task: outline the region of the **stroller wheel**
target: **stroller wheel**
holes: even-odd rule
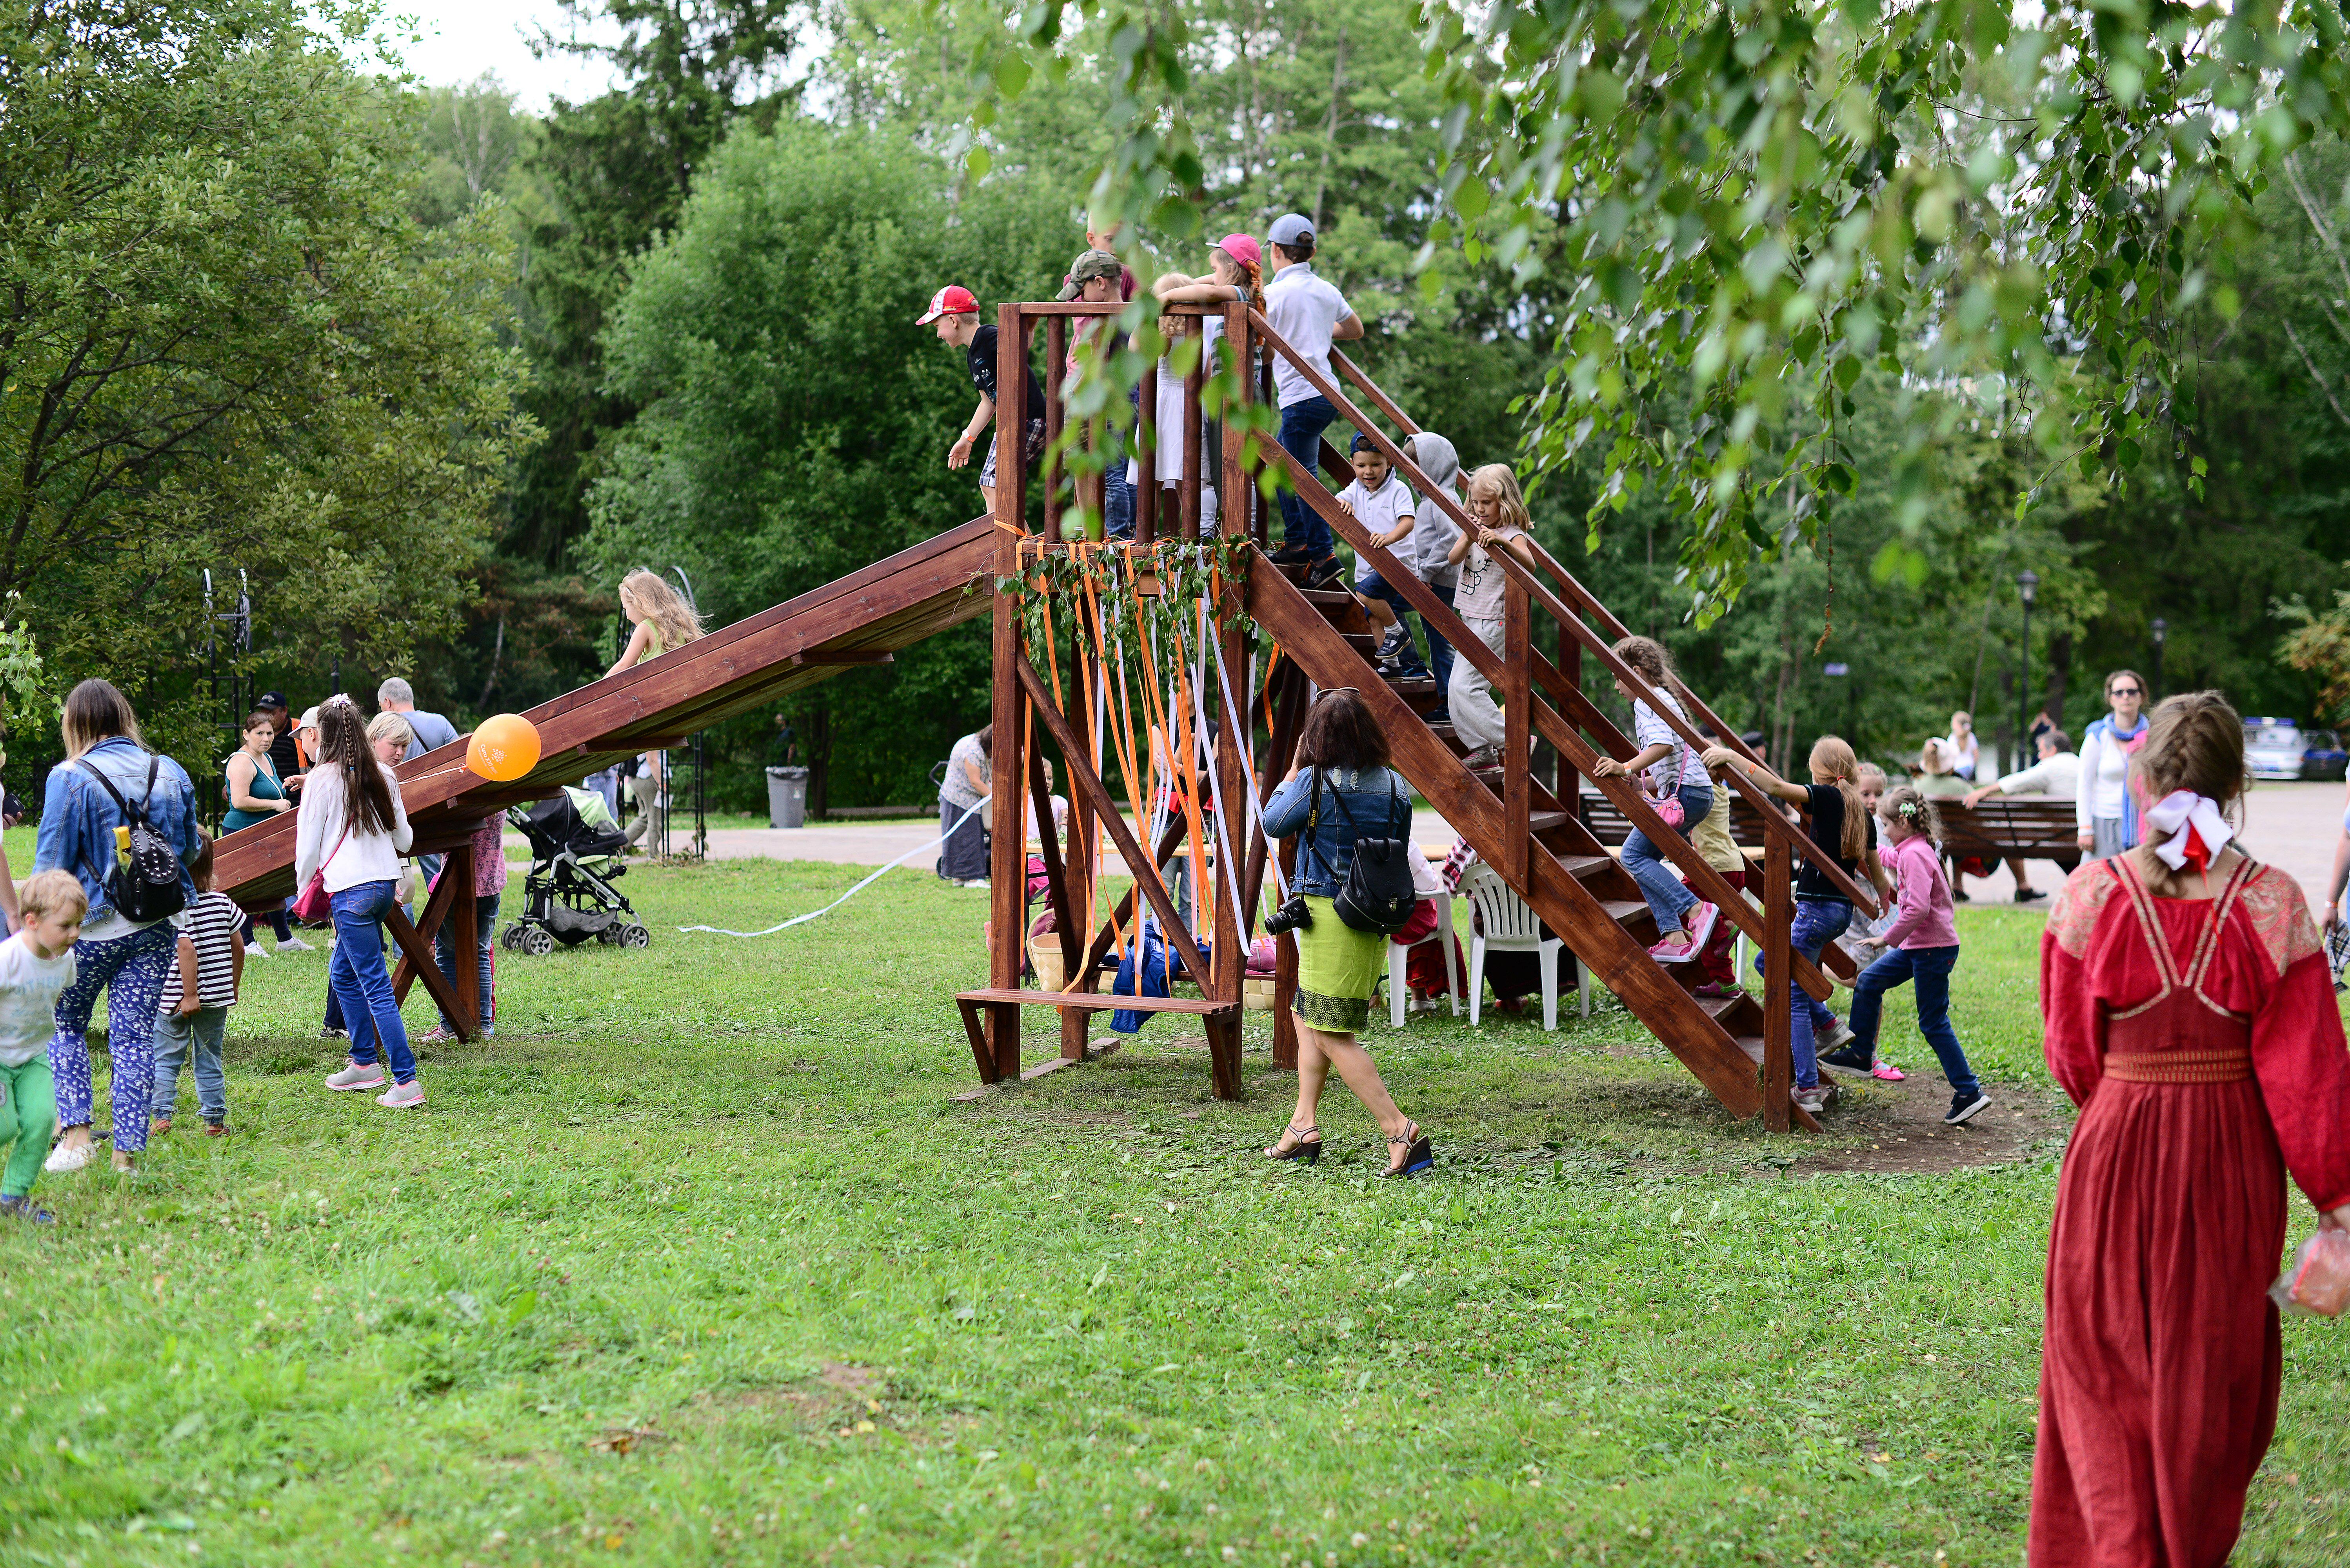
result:
[[[528,955],[541,957],[551,954],[556,945],[554,937],[543,928],[533,926],[525,929],[520,943],[520,950]]]
[[[501,934],[499,940],[502,945],[511,950],[521,948],[521,940],[525,928],[517,922],[509,924]]]
[[[618,925],[608,926],[596,933],[596,940],[602,945],[617,945],[620,940],[620,929]]]
[[[640,950],[649,947],[650,934],[648,928],[640,924],[632,922],[620,929],[619,940],[622,947]]]

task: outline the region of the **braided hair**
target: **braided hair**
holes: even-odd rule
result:
[[[1936,805],[1913,786],[1902,785],[1888,791],[1881,800],[1880,812],[1887,821],[1897,823],[1914,833],[1921,834],[1939,847],[1943,842],[1943,826]]]

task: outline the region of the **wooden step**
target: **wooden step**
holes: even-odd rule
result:
[[[1577,880],[1586,882],[1592,877],[1602,874],[1618,865],[1614,857],[1604,854],[1559,857],[1560,862],[1567,872]]]
[[[1367,633],[1343,633],[1344,639],[1355,651],[1363,656],[1367,662],[1373,662],[1378,642],[1377,635]]]
[[[1571,819],[1569,814],[1564,811],[1535,811],[1529,814],[1529,830],[1535,836],[1565,826]]]
[[[1449,722],[1432,723],[1426,725],[1430,732],[1451,746],[1459,754],[1461,751],[1454,726]]]
[[[1001,1003],[1029,1005],[1051,1005],[1091,1011],[1128,1011],[1143,1012],[1175,1012],[1215,1017],[1239,1011],[1239,1004],[1206,999],[1146,996],[1118,996],[1095,992],[1071,992],[1003,989],[983,989],[956,992],[956,1002],[974,1004]]]
[[[1409,679],[1382,676],[1383,680],[1394,693],[1408,703],[1418,701],[1432,701],[1441,697],[1442,693],[1434,679]]]
[[[1352,610],[1358,607],[1355,596],[1346,588],[1326,587],[1323,588],[1301,588],[1300,592],[1306,600],[1326,615],[1333,610]],[[1295,568],[1284,568],[1284,574],[1294,569],[1302,574],[1303,567]]]

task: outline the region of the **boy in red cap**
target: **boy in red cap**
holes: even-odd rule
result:
[[[969,374],[979,395],[979,403],[966,427],[947,455],[950,469],[967,467],[977,435],[988,427],[996,413],[998,330],[994,325],[981,326],[979,304],[970,291],[956,285],[938,290],[916,325],[934,325],[940,340],[965,350]],[[1024,375],[1025,415],[1021,434],[1024,463],[1033,463],[1042,453],[1045,443],[1045,400],[1037,378],[1032,372]],[[989,510],[993,510],[999,434],[992,439],[980,476],[980,484]]]

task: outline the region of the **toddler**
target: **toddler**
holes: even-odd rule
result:
[[[47,1048],[56,1029],[54,1015],[58,998],[77,976],[73,949],[87,910],[87,897],[74,874],[54,869],[35,874],[26,884],[19,899],[20,922],[16,934],[0,943],[0,1149],[7,1150],[5,1165],[0,1168],[0,1215],[42,1223],[54,1222],[53,1213],[33,1207],[28,1195],[57,1129],[57,1110]]]
[[[1873,1057],[1885,992],[1913,981],[1919,1031],[1938,1057],[1954,1096],[1944,1124],[1957,1126],[1970,1120],[1992,1104],[1972,1072],[1949,1019],[1949,980],[1959,953],[1950,888],[1939,858],[1940,825],[1935,805],[1918,789],[1903,786],[1887,792],[1880,810],[1893,872],[1899,884],[1899,904],[1892,925],[1866,944],[1884,951],[1856,981],[1850,1016],[1855,1057]]]
[[[151,1094],[151,1136],[168,1133],[173,1121],[180,1073],[192,1062],[206,1137],[225,1136],[225,1081],[222,1055],[226,1013],[239,998],[244,951],[238,934],[244,916],[235,902],[213,888],[212,840],[199,833],[197,856],[189,869],[199,897],[174,919],[178,928],[177,954],[159,996],[159,1013],[154,1031],[154,1075]]]

